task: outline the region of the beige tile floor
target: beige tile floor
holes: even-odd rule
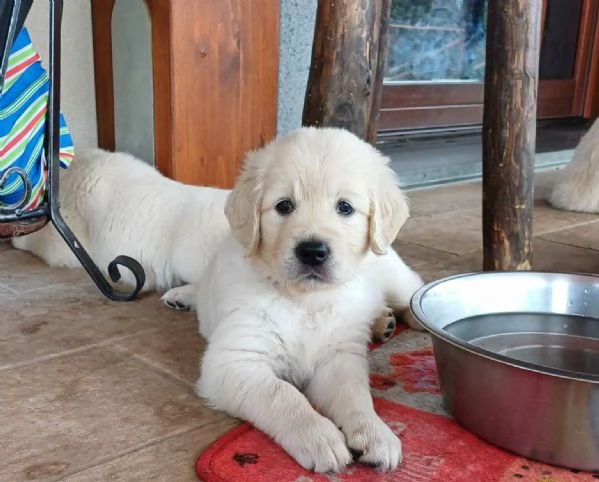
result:
[[[11,249],[7,243],[0,243],[0,480],[13,482],[35,480],[98,481],[193,481],[193,462],[200,451],[237,422],[204,407],[192,392],[202,345],[193,314],[173,312],[161,306],[155,294],[131,303],[114,303],[104,300],[83,272],[48,268],[32,256]],[[404,258],[428,280],[451,274],[481,269],[480,183],[473,183],[410,192],[413,215],[401,233],[397,246]],[[534,267],[542,270],[599,272],[599,216],[553,211],[544,200],[550,188],[553,172],[536,175]]]

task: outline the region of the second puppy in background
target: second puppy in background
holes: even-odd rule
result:
[[[60,203],[63,216],[92,258],[105,273],[110,262],[118,255],[128,255],[141,263],[146,275],[144,291],[158,290],[162,291],[186,283],[198,283],[206,265],[218,247],[231,231],[224,215],[224,205],[230,190],[182,184],[164,176],[156,169],[131,155],[119,152],[113,153],[96,148],[79,152],[69,169],[60,173]],[[36,232],[22,237],[13,238],[12,243],[15,248],[33,253],[52,266],[82,269],[82,266],[51,224]],[[131,272],[121,269],[123,285],[136,286]]]
[[[550,204],[554,207],[562,210],[594,213],[599,213],[599,119],[597,119],[586,134],[582,138],[576,148],[572,159],[564,168],[557,173],[555,182],[549,200]]]

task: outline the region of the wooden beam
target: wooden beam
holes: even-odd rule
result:
[[[170,178],[174,176],[175,169],[172,148],[174,134],[172,121],[171,60],[171,8],[169,0],[146,0],[151,22],[152,76],[153,92],[154,128],[154,151],[155,167],[164,175]]]
[[[303,112],[303,125],[343,127],[360,137],[374,143],[376,136],[387,47],[387,30],[389,19],[391,0],[329,0],[318,2],[311,64]]]
[[[113,69],[112,56],[112,34],[111,21],[115,0],[93,0],[91,4],[93,49],[96,107],[98,146],[109,151],[115,151],[115,127],[114,104]]]
[[[215,186],[229,188],[233,185],[246,151],[261,147],[276,136],[279,20],[279,0],[171,0],[171,89],[173,178],[184,183]]]
[[[487,25],[485,85],[483,123],[483,269],[488,271],[499,270],[530,270],[532,263],[533,178],[536,134],[536,113],[540,38],[541,0],[489,0]]]

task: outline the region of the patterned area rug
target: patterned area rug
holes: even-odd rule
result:
[[[490,482],[525,481],[546,482],[599,481],[599,474],[589,474],[557,468],[534,462],[501,450],[485,442],[458,426],[443,409],[429,335],[400,327],[395,337],[386,344],[371,347],[371,384],[377,412],[402,439],[404,460],[398,471],[387,474],[376,473],[372,468],[355,465],[342,474],[326,475],[315,474],[304,470],[268,437],[248,424],[243,424],[223,436],[208,448],[197,460],[196,469],[198,477],[206,482],[321,482],[369,481],[376,482],[463,482]]]

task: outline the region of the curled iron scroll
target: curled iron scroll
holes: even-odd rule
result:
[[[133,291],[129,293],[117,291],[113,289],[106,295],[110,298],[116,301],[130,301],[135,299],[145,284],[145,273],[139,262],[128,256],[120,255],[110,262],[108,268],[108,273],[112,281],[115,283],[119,281],[121,277],[121,273],[119,271],[119,266],[122,266],[128,269],[134,276],[136,285]]]
[[[27,173],[22,169],[18,167],[10,167],[4,171],[0,177],[0,191],[5,188],[5,186],[8,182],[10,176],[14,174],[19,177],[23,185],[23,194],[20,200],[15,203],[8,205],[0,205],[0,213],[5,214],[10,214],[16,211],[21,210],[26,207],[30,199],[32,188]]]

